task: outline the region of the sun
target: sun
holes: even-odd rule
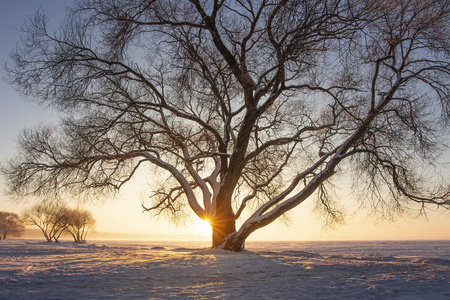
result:
[[[203,235],[211,234],[212,232],[212,228],[209,222],[209,220],[204,220],[198,219],[194,224],[194,229],[196,234]]]

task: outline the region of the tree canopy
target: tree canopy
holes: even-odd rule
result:
[[[49,242],[58,242],[60,237],[65,233],[69,233],[77,243],[85,242],[88,231],[94,227],[96,222],[91,212],[89,211],[76,208],[76,209],[71,208],[60,202],[50,201],[43,201],[40,203],[36,204],[30,208],[25,210],[23,214],[23,218],[28,224],[37,226],[42,232],[48,243]]]
[[[61,204],[48,201],[43,201],[43,202],[36,204],[23,212],[23,219],[30,225],[34,225],[38,227],[42,232],[47,242],[58,242],[61,236],[67,227],[66,216],[69,210],[65,206]]]
[[[8,235],[18,237],[22,236],[25,232],[25,228],[23,220],[16,214],[11,212],[8,212],[0,211],[0,239],[6,239]]]
[[[65,222],[66,226],[66,231],[69,232],[74,239],[74,241],[78,243],[82,243],[86,241],[86,237],[89,230],[94,228],[96,222],[91,212],[86,210],[76,209],[69,209],[67,213]]]
[[[403,210],[409,204],[449,206],[449,185],[423,171],[436,165],[434,159],[446,146],[450,113],[450,55],[449,0],[294,0],[210,0],[144,0],[122,1],[78,0],[68,12],[59,32],[52,34],[47,29],[48,16],[38,11],[24,27],[25,33],[8,66],[10,82],[20,91],[38,103],[58,109],[66,114],[59,126],[42,126],[23,132],[19,142],[21,153],[2,168],[11,192],[18,195],[45,195],[49,193],[102,194],[119,189],[142,169],[158,174],[151,204],[144,204],[146,210],[176,214],[188,206],[201,218],[209,220],[213,228],[213,246],[239,251],[248,236],[310,198],[332,219],[340,219],[339,199],[333,199],[329,191],[331,183],[338,184],[342,176],[353,176],[362,203],[384,214]],[[236,229],[236,221],[243,225]]]

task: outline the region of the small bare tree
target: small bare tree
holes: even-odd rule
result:
[[[66,221],[68,212],[68,209],[61,205],[56,203],[47,202],[43,202],[35,205],[23,213],[23,218],[28,224],[32,225],[36,225],[42,232],[48,243],[49,242],[58,242],[61,235],[66,229],[67,225]]]
[[[445,145],[450,114],[450,27],[449,0],[261,0],[255,1],[213,0],[209,1],[189,0],[116,1],[78,0],[57,35],[50,35],[47,29],[47,16],[39,12],[24,28],[26,35],[12,56],[13,65],[9,67],[10,82],[27,96],[67,113],[60,127],[42,127],[24,132],[19,141],[21,153],[3,169],[12,194],[46,195],[51,192],[81,194],[115,192],[142,170],[159,171],[160,187],[156,185],[151,204],[144,204],[145,210],[175,214],[189,207],[201,218],[209,220],[213,228],[212,246],[239,251],[249,235],[312,197],[330,219],[340,219],[339,202],[330,197],[330,183],[345,175],[355,175],[355,187],[359,189],[362,203],[382,213],[400,212],[411,203],[449,207],[449,185],[426,177],[422,169],[431,165]]]
[[[70,233],[74,239],[75,243],[82,243],[86,241],[86,237],[89,230],[93,229],[95,225],[95,220],[91,212],[86,210],[74,209],[69,209],[66,218],[66,231]]]
[[[23,220],[17,214],[9,212],[0,212],[0,239],[6,239],[8,235],[18,237],[22,236],[25,232],[25,228]]]

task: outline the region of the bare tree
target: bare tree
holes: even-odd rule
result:
[[[70,233],[74,239],[75,243],[82,243],[86,241],[86,237],[89,230],[94,228],[95,224],[95,220],[91,212],[86,210],[74,209],[70,209],[66,216],[66,231]]]
[[[6,239],[8,234],[9,235],[17,237],[18,237],[22,236],[25,232],[25,228],[23,220],[16,214],[15,213],[7,212],[2,212],[4,211],[0,212],[0,239]]]
[[[23,214],[23,218],[28,224],[32,225],[36,225],[42,232],[48,243],[49,242],[57,242],[62,234],[66,229],[67,225],[66,221],[68,212],[68,209],[62,205],[55,203],[46,201],[35,205],[29,209],[25,210]]]
[[[213,228],[212,246],[239,251],[249,235],[310,198],[333,220],[341,219],[340,202],[330,198],[330,183],[336,184],[342,175],[355,175],[355,187],[360,187],[361,203],[383,213],[401,211],[411,203],[449,207],[449,186],[422,175],[445,145],[450,114],[449,73],[449,0],[307,0],[210,1],[188,0],[119,1],[79,0],[69,13],[59,33],[52,35],[47,30],[47,16],[39,12],[27,23],[21,44],[12,55],[13,66],[8,67],[11,83],[19,90],[40,103],[60,110],[67,115],[60,127],[42,127],[24,132],[19,141],[21,154],[2,168],[12,193],[42,195],[52,192],[90,195],[93,190],[101,194],[119,189],[141,169],[158,171],[160,182],[151,198],[154,203],[142,205],[147,211],[166,212],[176,215],[188,205],[200,218],[209,220]]]

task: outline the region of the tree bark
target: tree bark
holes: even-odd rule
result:
[[[250,108],[245,117],[239,132],[235,150],[230,159],[229,167],[225,176],[216,200],[216,210],[214,218],[211,223],[213,229],[212,240],[212,247],[214,248],[218,247],[230,250],[225,242],[229,240],[227,237],[236,232],[236,228],[235,223],[236,217],[233,211],[232,202],[233,192],[241,175],[244,165],[244,160],[251,133],[257,118],[256,107]],[[241,251],[243,248],[243,243],[236,248],[240,249],[232,251]],[[246,102],[253,102],[251,96],[247,96]],[[251,91],[246,94],[251,95]]]
[[[213,248],[217,247],[221,247],[223,242],[228,235],[236,232],[235,222],[235,218],[233,213],[227,212],[222,213],[215,216],[214,220],[211,221],[212,231],[212,246]]]
[[[231,205],[231,201],[222,201],[218,203],[217,210],[214,219],[210,221],[212,228],[212,248],[224,248],[222,249],[238,252],[242,251],[244,249],[245,237],[241,238],[235,238],[237,233],[236,228],[235,222],[236,218]]]
[[[245,246],[245,241],[248,236],[249,235],[240,235],[236,232],[233,234],[229,235],[225,241],[223,243],[223,248],[230,251],[239,252],[243,250]]]
[[[218,196],[216,204],[216,209],[214,217],[210,222],[212,229],[212,248],[220,247],[227,236],[232,233],[236,232],[235,220],[236,220],[232,207],[231,202],[231,194],[225,193]]]

